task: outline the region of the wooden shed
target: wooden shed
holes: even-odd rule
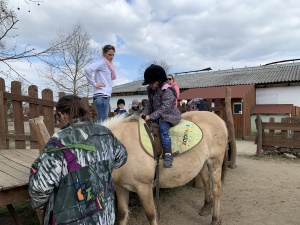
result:
[[[225,86],[216,87],[200,88],[196,88],[190,89],[185,91],[180,94],[179,100],[190,100],[196,98],[202,98],[208,100],[208,102],[214,102],[215,99],[221,99],[221,106],[225,106],[225,100],[226,88],[229,87],[231,88],[231,101],[233,117],[235,132],[235,138],[243,138],[251,134],[251,109],[256,105],[256,100],[255,85],[247,85]]]

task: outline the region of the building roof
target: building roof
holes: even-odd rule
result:
[[[210,71],[191,73],[183,73],[183,75],[179,75],[175,76],[175,80],[178,84],[181,90],[183,89],[200,88],[210,87],[225,86],[246,85],[255,84],[253,85],[264,84],[289,83],[289,84],[294,83],[300,82],[300,63],[288,63],[286,64],[280,64],[263,66],[242,68],[214,71]],[[135,93],[133,94],[145,93],[147,86],[141,86],[142,80],[120,85],[113,87],[113,95],[121,94],[126,95],[126,93],[130,94]]]
[[[179,100],[186,99],[188,100],[196,98],[205,98],[203,99],[209,98],[216,99],[221,98],[225,98],[226,93],[226,89],[227,87],[231,88],[231,98],[243,98],[246,94],[248,92],[254,87],[254,84],[250,85],[246,85],[228,86],[217,87],[199,88],[189,89],[181,93],[180,92]]]
[[[257,104],[259,105],[255,105],[253,109],[251,110],[251,114],[291,114],[293,110],[293,104]]]

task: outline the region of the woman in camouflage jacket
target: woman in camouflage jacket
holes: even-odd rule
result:
[[[32,165],[29,181],[29,191],[33,208],[46,210],[44,221],[44,225],[53,224],[88,224],[113,225],[115,221],[114,200],[114,190],[112,176],[112,169],[120,167],[126,163],[127,159],[127,151],[120,141],[112,134],[110,130],[103,126],[91,123],[89,112],[80,98],[75,95],[68,95],[61,98],[57,104],[56,109],[60,124],[62,129],[54,134],[47,143],[42,154],[38,157]]]

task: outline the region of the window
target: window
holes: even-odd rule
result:
[[[242,114],[242,102],[236,102],[238,103],[234,103],[233,106],[233,114]]]

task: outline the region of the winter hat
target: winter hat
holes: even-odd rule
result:
[[[125,104],[125,103],[124,99],[120,99],[117,101],[117,105],[122,104],[126,105]]]
[[[132,105],[138,105],[139,101],[136,99],[135,98],[132,102]]]

